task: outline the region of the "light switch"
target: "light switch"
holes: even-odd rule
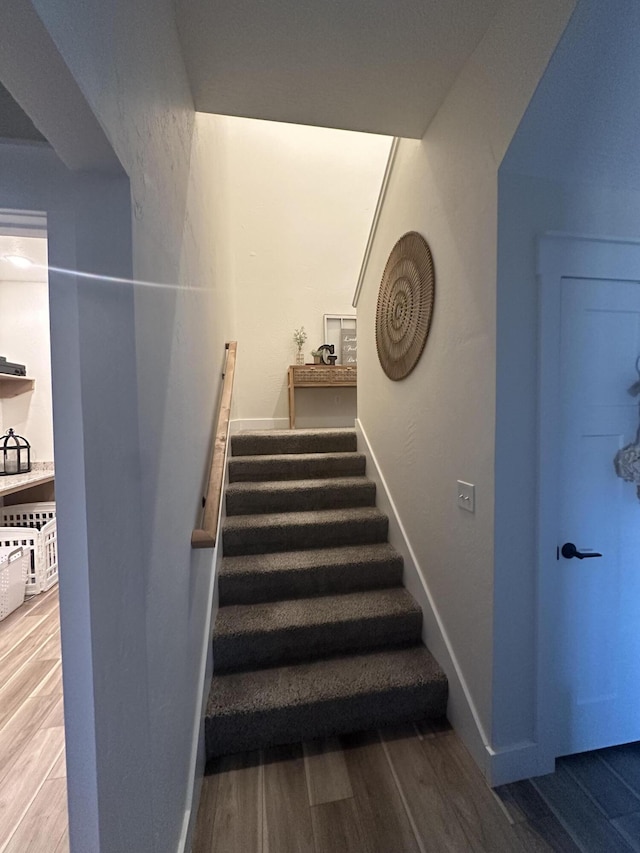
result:
[[[462,481],[457,481],[457,501],[459,507],[470,512],[475,512],[475,485]]]

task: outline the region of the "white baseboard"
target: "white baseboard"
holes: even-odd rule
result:
[[[191,808],[187,808],[183,819],[183,823],[176,853],[191,853],[192,846],[191,841],[192,834],[191,829],[191,816],[192,812]],[[197,798],[199,801],[199,792]]]
[[[423,640],[446,674],[449,682],[448,717],[454,728],[461,737],[486,777],[490,776],[491,747],[442,620],[417,559],[398,514],[397,510],[361,422],[357,419],[358,448],[367,458],[367,476],[376,483],[377,505],[389,517],[389,541],[404,558],[404,584],[423,610]]]
[[[483,726],[465,677],[426,579],[402,523],[384,477],[361,422],[357,419],[355,424],[358,437],[358,449],[365,454],[367,461],[367,475],[376,485],[377,506],[389,517],[389,541],[404,558],[404,585],[421,607],[423,614],[423,640],[447,675],[449,686],[448,718],[490,784],[494,786],[554,771],[554,759],[543,753],[539,744],[531,742],[521,743],[494,750]]]
[[[523,779],[552,773],[555,769],[555,760],[552,755],[545,753],[537,742],[525,742],[502,749],[491,750],[488,780],[490,785],[494,787]]]
[[[239,432],[249,430],[272,430],[289,429],[289,422],[288,418],[257,418],[255,419],[235,419],[230,421],[230,433],[233,435]]]
[[[263,430],[289,430],[289,418],[262,418],[260,419],[235,419],[230,421],[230,433],[234,435],[242,431]],[[352,418],[335,415],[329,415],[325,417],[297,417],[296,424],[298,429],[313,428],[319,429],[324,428],[354,428],[354,422]]]

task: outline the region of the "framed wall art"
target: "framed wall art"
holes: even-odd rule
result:
[[[352,365],[357,364],[357,320],[355,315],[324,314],[324,342],[334,345],[339,364]]]

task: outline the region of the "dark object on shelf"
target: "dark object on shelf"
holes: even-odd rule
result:
[[[23,474],[31,471],[30,446],[29,442],[24,438],[15,434],[13,429],[9,429],[4,437],[0,437],[0,476]]]
[[[328,361],[330,366],[334,366],[335,365],[337,360],[337,356],[335,355],[329,355],[328,357]]]
[[[22,364],[8,362],[6,357],[0,357],[0,374],[5,374],[19,376],[26,376],[26,366]]]
[[[331,355],[333,355],[335,348],[333,344],[323,344],[318,347],[317,351],[320,355],[324,364],[329,364]],[[334,365],[336,359],[334,357]]]

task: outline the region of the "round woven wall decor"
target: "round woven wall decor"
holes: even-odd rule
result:
[[[391,380],[404,379],[415,367],[423,351],[429,332],[433,310],[435,290],[435,280],[433,260],[429,246],[421,235],[416,232],[409,232],[398,240],[391,252],[383,274],[378,297],[376,317],[376,345],[381,366]]]

